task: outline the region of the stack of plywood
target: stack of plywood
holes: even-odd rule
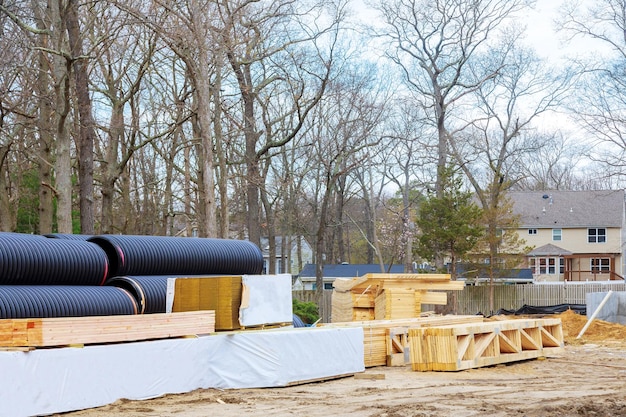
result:
[[[422,328],[409,328],[409,340],[412,369],[418,371],[455,371],[535,358],[560,353],[564,346],[561,319],[520,319],[514,320],[487,322],[476,324],[462,324]]]
[[[441,291],[462,290],[465,285],[463,281],[450,281],[450,274],[384,274],[367,274],[360,278],[335,280],[334,286],[331,318],[334,322],[400,319],[419,317],[422,304],[446,305],[447,301],[447,294]]]
[[[242,300],[242,276],[213,276],[211,277],[200,277],[178,278],[170,280],[168,291],[172,296],[171,312],[180,312],[204,310],[215,310],[215,324],[216,330],[235,330],[240,328],[239,317],[239,311]]]
[[[46,318],[4,319],[0,320],[0,347],[10,348],[21,347],[39,347],[77,345],[122,342],[179,337],[213,333],[215,329],[215,311],[196,311],[184,313],[165,313],[145,315],[130,315]]]
[[[389,320],[376,320],[354,321],[326,324],[321,324],[322,326],[341,327],[362,327],[364,334],[364,361],[366,367],[393,365],[403,365],[410,362],[405,361],[408,330],[412,328],[417,328],[433,326],[440,326],[458,323],[478,323],[485,319],[481,316],[434,316],[429,317]]]

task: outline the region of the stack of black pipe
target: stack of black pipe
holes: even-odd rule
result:
[[[57,234],[42,236],[0,232],[0,318],[52,317],[152,313],[165,312],[167,278],[192,276],[258,274],[262,271],[262,256],[260,250],[250,242],[233,240],[150,236],[105,235],[95,236]]]

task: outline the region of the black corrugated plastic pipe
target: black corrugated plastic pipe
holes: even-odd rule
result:
[[[167,284],[168,278],[175,278],[168,275],[149,275],[147,276],[121,276],[113,277],[106,281],[105,286],[115,286],[126,290],[135,297],[138,307],[139,314],[166,313]]]
[[[170,274],[183,275],[187,274],[198,275],[207,274],[211,275],[220,274],[234,275],[249,274],[260,274],[263,266],[263,259],[260,249],[249,241],[207,238],[185,238],[154,236],[112,235],[101,235],[92,237],[88,240],[101,246],[109,258],[109,277],[129,275],[163,275]]]
[[[92,237],[94,235],[73,234],[51,233],[53,234],[49,234],[43,235],[47,238],[65,239],[72,240],[80,240],[85,241]]]
[[[27,285],[15,286],[0,285],[0,319],[35,318],[62,317],[97,316],[112,315],[137,315],[138,309],[135,298],[125,290],[117,287],[91,286],[31,286]]]
[[[0,285],[102,285],[108,276],[108,259],[104,250],[97,245],[87,241],[39,238],[10,233],[0,233]]]

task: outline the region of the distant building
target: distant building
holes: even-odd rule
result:
[[[626,244],[625,227],[625,190],[587,191],[554,191],[511,192],[507,194],[513,201],[513,213],[520,216],[520,226],[517,232],[533,250],[526,255],[526,267],[530,268],[535,281],[585,281],[618,280],[623,279]]]
[[[275,238],[276,246],[276,256],[274,260],[276,273],[288,273],[296,276],[304,266],[311,263],[313,259],[313,252],[311,247],[304,237],[294,237],[296,236],[286,237],[278,236]],[[261,250],[263,257],[263,273],[266,274],[269,272],[270,257],[269,252],[269,238],[261,238]],[[298,251],[298,238],[300,241],[300,245],[302,264],[299,264]],[[286,249],[283,255],[283,239],[285,239]]]
[[[381,267],[377,264],[325,264],[323,270],[323,275],[324,289],[329,290],[333,290],[333,282],[338,278],[357,278],[369,273],[381,273]],[[296,279],[294,285],[294,290],[316,290],[316,264],[306,264]],[[404,265],[384,265],[384,272],[393,273],[404,273]]]

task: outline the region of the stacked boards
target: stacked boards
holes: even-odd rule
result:
[[[447,305],[447,295],[445,291],[458,291],[463,289],[466,284],[462,281],[452,281],[449,274],[381,274],[367,274],[359,278],[335,280],[332,305],[332,321],[335,322],[400,319],[419,317],[421,313],[423,304]]]
[[[482,316],[461,316],[450,315],[446,316],[440,316],[387,320],[372,320],[322,324],[322,326],[337,327],[363,327],[364,341],[364,361],[365,367],[384,366],[401,366],[410,363],[408,355],[409,350],[408,337],[409,329],[413,329],[464,323],[480,323],[484,320]]]
[[[4,319],[0,320],[0,348],[26,348],[60,346],[74,346],[79,345],[123,342],[191,336],[209,334],[215,332],[215,311],[196,311],[192,312],[167,314],[97,316],[42,318]]]
[[[240,327],[238,320],[242,296],[242,276],[214,276],[207,277],[172,278],[168,280],[166,311],[177,312],[183,312],[209,310],[215,311],[215,324],[216,330],[234,330]]]

